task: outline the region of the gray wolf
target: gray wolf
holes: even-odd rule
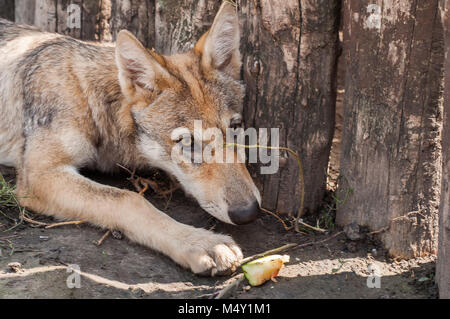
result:
[[[244,90],[240,77],[239,28],[235,8],[226,1],[221,7],[210,29],[198,41],[193,49],[181,54],[164,56],[146,48],[128,31],[120,31],[115,47],[83,42],[63,35],[42,32],[33,27],[16,25],[6,20],[0,20],[0,164],[12,166],[17,170],[17,195],[22,205],[33,211],[58,218],[82,220],[105,228],[121,230],[129,239],[163,253],[180,265],[198,274],[216,275],[234,270],[242,258],[241,250],[231,237],[179,223],[157,209],[137,193],[97,183],[79,174],[79,169],[86,167],[108,172],[116,169],[116,163],[142,169],[154,167],[164,170],[176,178],[187,193],[193,196],[204,210],[226,223],[243,224],[254,220],[259,214],[260,195],[243,163],[176,163],[170,159],[171,149],[180,141],[171,139],[171,134],[177,127],[185,127],[192,131],[194,120],[200,120],[208,127],[216,127],[223,131],[232,125],[240,125]]]

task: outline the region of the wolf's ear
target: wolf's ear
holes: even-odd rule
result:
[[[171,77],[169,73],[163,66],[164,61],[160,56],[155,53],[153,54],[146,49],[129,31],[123,30],[118,33],[115,53],[115,57],[118,70],[119,81],[122,91],[126,95],[133,95],[138,91],[146,90],[147,91],[155,91],[163,88],[168,85]]]
[[[240,39],[238,18],[235,7],[230,3],[225,1],[221,6],[210,29],[201,37],[195,46],[194,51],[201,56],[202,67],[207,71],[213,69],[219,70],[224,72],[236,79],[240,78],[241,59],[239,49]]]

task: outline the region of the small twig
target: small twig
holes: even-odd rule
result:
[[[79,225],[85,223],[85,221],[68,221],[66,222],[54,223],[47,226],[44,228],[48,229],[61,226],[70,225]]]
[[[133,185],[139,194],[139,195],[143,196],[146,191],[150,188],[157,194],[164,197],[169,194],[171,195],[179,186],[177,184],[176,186],[164,191],[159,187],[158,183],[147,178],[145,178],[135,175],[135,170],[131,171],[131,170],[125,167],[120,164],[116,163],[117,166],[123,169],[128,172],[131,176],[127,178]]]
[[[24,211],[23,211],[21,215],[21,219],[26,222],[39,226],[44,227],[47,229],[48,229],[61,226],[70,225],[78,225],[84,223],[84,221],[72,221],[62,222],[50,224],[34,220],[26,215]]]
[[[321,244],[326,242],[344,233],[344,231],[341,231],[337,233],[322,240],[318,241],[310,242],[302,244],[293,243],[287,244],[283,246],[254,255],[243,259],[240,265],[242,266],[244,264],[254,259],[261,257],[263,257],[270,254],[277,253],[293,248],[302,248],[313,245]]]
[[[388,230],[390,228],[390,224],[389,226],[386,226],[377,230],[367,233],[367,235],[374,235],[380,233],[381,233]]]
[[[197,299],[201,299],[206,297],[210,297],[207,299],[212,299],[213,297],[218,295],[221,292],[219,291],[217,292],[209,293],[200,295],[195,297]]]
[[[388,225],[377,230],[367,233],[367,235],[373,235],[381,233],[390,229],[392,222],[397,221],[402,219],[406,219],[411,215],[417,214],[425,218],[425,216],[419,211],[413,211],[401,216],[399,216],[390,220]]]
[[[298,224],[299,224],[305,227],[313,230],[319,232],[323,233],[327,232],[327,230],[320,228],[312,226],[300,220],[298,220]]]
[[[181,186],[177,185],[174,185],[173,187],[165,191],[160,191],[159,195],[164,195],[162,196],[168,195],[172,195],[174,191],[176,191]]]
[[[262,253],[257,254],[243,259],[240,265],[242,265],[254,259],[261,257],[263,257],[270,254],[278,253],[285,250],[298,246],[298,244],[296,243],[290,243],[275,249],[269,250]]]
[[[173,194],[173,193],[172,191],[169,195],[169,197],[167,201],[166,202],[164,209],[164,211],[166,211],[171,201]]]
[[[244,279],[245,278],[243,274],[239,274],[234,277],[236,279],[222,289],[214,299],[221,299],[225,298],[229,295],[232,294],[233,290],[237,288],[239,285]]]
[[[17,223],[17,220],[16,219],[9,216],[2,211],[0,209],[0,214],[7,218],[15,223]]]
[[[94,241],[94,243],[96,246],[100,246],[109,235],[110,235],[111,231],[112,230],[107,230],[105,234],[97,241]]]
[[[49,224],[42,222],[36,221],[26,216],[26,214],[23,214],[23,220],[31,224],[33,224],[39,226],[46,227],[44,226],[49,226]]]
[[[143,188],[139,191],[139,195],[143,196],[146,191],[147,191],[149,187],[147,183],[145,185],[144,183],[144,188]]]
[[[149,186],[151,187],[153,191],[158,192],[160,189],[157,183],[156,182],[151,180],[147,178],[139,177],[141,176],[136,176],[136,178],[141,185],[149,187]]]
[[[9,238],[12,238],[19,237],[19,235],[9,235],[11,236],[0,237],[0,240],[6,240],[4,241],[9,240]]]
[[[135,172],[133,170],[133,172],[127,168],[118,163],[116,163],[117,166],[123,169],[128,172],[131,176],[132,177],[134,177]]]
[[[324,240],[312,242],[307,243],[296,246],[295,248],[302,248],[307,247],[313,245],[321,244],[326,242],[342,234],[344,234],[344,231],[341,231],[331,236],[324,239]]]
[[[281,222],[281,223],[286,231],[292,230],[293,226],[287,226],[284,220],[276,214],[262,207],[260,207],[261,210],[271,215]]]
[[[25,208],[22,208],[19,203],[15,196],[13,197],[16,203],[19,210],[19,222],[15,221],[15,225],[3,231],[4,232],[8,232],[14,229],[23,223],[23,217],[25,210]]]

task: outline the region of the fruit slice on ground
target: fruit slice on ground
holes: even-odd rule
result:
[[[246,278],[252,286],[258,286],[271,279],[277,276],[279,271],[282,267],[285,262],[289,262],[289,255],[271,255],[264,257],[260,258],[247,263],[242,266],[242,269]]]

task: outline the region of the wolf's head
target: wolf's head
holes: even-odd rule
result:
[[[192,159],[221,134],[225,137],[227,128],[240,126],[244,91],[243,84],[239,81],[241,62],[239,50],[239,27],[235,8],[226,1],[221,7],[209,31],[202,36],[192,50],[186,53],[169,56],[163,56],[143,47],[140,42],[127,31],[121,31],[118,36],[116,48],[116,62],[118,67],[120,85],[138,132],[137,146],[140,153],[151,165],[163,169],[177,178],[186,192],[196,198],[202,208],[212,215],[227,223],[242,224],[255,220],[259,213],[260,194],[252,180],[244,164],[237,161],[222,163]],[[198,134],[199,130],[194,130],[194,121],[202,121],[200,133],[209,128],[215,128],[218,134]],[[185,153],[181,154],[175,151],[187,148],[192,151],[187,162]]]

